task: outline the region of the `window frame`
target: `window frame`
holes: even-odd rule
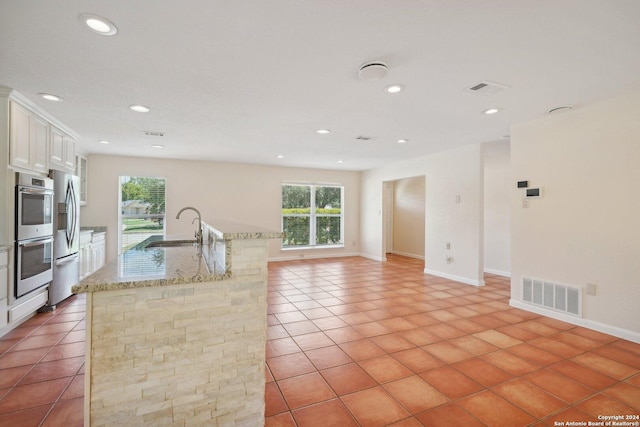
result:
[[[345,190],[344,185],[338,184],[316,184],[282,182],[281,186],[281,199],[280,203],[281,215],[281,231],[285,232],[284,223],[285,217],[300,217],[309,218],[309,242],[305,245],[291,245],[285,246],[283,238],[281,245],[281,250],[286,251],[290,250],[336,248],[345,248],[344,239],[344,208]],[[283,208],[282,189],[286,186],[310,187],[309,214],[284,214],[282,211]],[[340,188],[340,214],[320,214],[316,212],[316,188]],[[330,217],[340,217],[340,242],[331,244],[317,244],[317,218]]]
[[[125,219],[162,219],[162,239],[166,238],[167,225],[166,216],[167,190],[167,181],[166,177],[132,175],[131,175],[120,175],[118,178],[118,255],[124,254],[123,247],[123,227]],[[129,180],[137,178],[161,180],[164,182],[164,213],[160,214],[131,214],[125,215],[123,212],[122,187],[125,182],[123,182],[123,178],[129,178]]]

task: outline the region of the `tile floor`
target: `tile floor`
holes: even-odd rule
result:
[[[509,307],[509,285],[506,279],[488,274],[485,287],[478,288],[423,274],[422,261],[390,255],[387,264],[356,257],[271,263],[269,267],[269,304],[267,348],[266,426],[339,426],[501,426],[554,425],[555,421],[595,421],[598,415],[640,414],[640,345]],[[0,339],[0,426],[83,426],[84,336],[84,297],[71,297],[53,313],[39,314]]]
[[[310,260],[269,264],[269,304],[267,348],[266,426],[337,426],[502,426],[553,425],[557,421],[597,421],[598,415],[640,415],[640,345],[601,333],[509,307],[509,279],[486,275],[486,286],[478,288],[423,274],[423,261],[390,255],[387,264],[361,258]]]
[[[83,427],[84,368],[85,340],[85,297],[81,295],[66,299],[54,312],[38,314],[4,336],[0,340],[0,426],[23,427],[40,426]]]

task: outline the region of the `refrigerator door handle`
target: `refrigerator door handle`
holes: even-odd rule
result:
[[[60,266],[68,264],[76,261],[79,259],[79,255],[77,254],[58,260],[56,260],[55,263],[56,266]]]

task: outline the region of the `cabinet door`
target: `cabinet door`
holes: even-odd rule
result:
[[[13,166],[30,169],[30,142],[31,124],[30,126],[31,113],[27,110],[12,101],[10,109],[10,162]]]
[[[97,269],[99,269],[103,267],[106,263],[106,243],[107,242],[103,241],[98,245],[98,251],[97,256],[98,254],[97,265]]]
[[[30,159],[31,169],[38,172],[46,173],[48,172],[47,159],[47,153],[49,142],[49,124],[44,120],[34,116],[32,116],[32,135],[30,147]]]
[[[65,169],[72,173],[75,173],[76,168],[75,145],[75,141],[70,137],[65,135],[64,138],[64,157],[63,155]]]
[[[55,127],[51,127],[51,135],[49,155],[49,161],[52,166],[57,166],[56,170],[65,167],[64,159],[65,154],[65,137],[64,133]]]
[[[87,205],[87,160],[84,156],[76,155],[76,170],[75,174],[80,177],[80,205]]]

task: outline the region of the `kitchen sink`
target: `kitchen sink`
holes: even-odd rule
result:
[[[160,241],[155,241],[148,244],[145,248],[152,248],[173,247],[192,246],[196,244],[196,240],[158,240]]]

